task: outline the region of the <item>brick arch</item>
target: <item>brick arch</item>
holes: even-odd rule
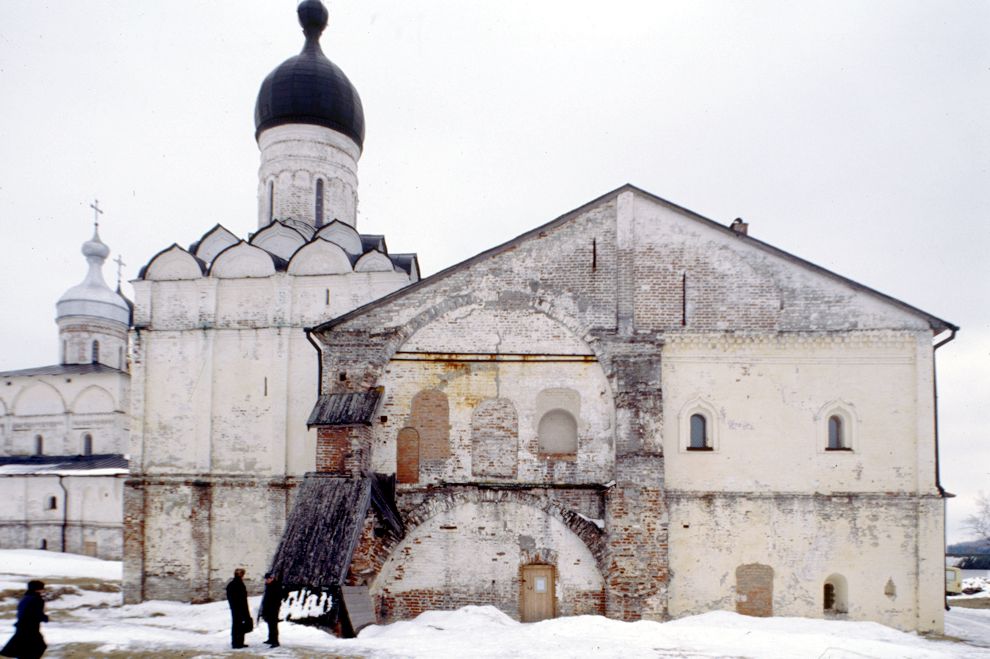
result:
[[[428,498],[403,517],[405,532],[403,538],[387,536],[374,567],[372,580],[376,579],[385,563],[404,538],[421,525],[441,513],[448,512],[466,503],[514,503],[535,508],[559,520],[581,540],[591,553],[601,574],[606,575],[606,542],[605,533],[597,526],[576,512],[567,508],[555,500],[515,490],[473,489],[463,491],[439,493]]]
[[[387,363],[394,355],[417,331],[443,316],[464,306],[473,305],[489,306],[492,301],[478,296],[473,293],[467,293],[460,295],[448,296],[404,322],[401,327],[395,329],[389,342],[385,347],[382,364]],[[599,341],[573,316],[562,309],[551,300],[528,294],[529,307],[531,311],[541,314],[561,325],[587,345],[600,364],[607,363]]]

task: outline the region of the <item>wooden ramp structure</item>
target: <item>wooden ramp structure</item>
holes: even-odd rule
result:
[[[394,499],[395,477],[369,473],[360,478],[346,478],[310,472],[300,485],[295,505],[289,516],[270,571],[283,582],[286,592],[328,593],[333,601],[320,615],[301,621],[332,629],[340,636],[354,636],[363,628],[377,621],[375,608],[367,585],[348,585],[349,568],[369,515],[374,515],[376,524],[399,539],[404,535],[404,528]]]

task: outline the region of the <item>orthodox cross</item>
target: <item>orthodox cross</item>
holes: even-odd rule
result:
[[[98,230],[99,219],[99,215],[103,214],[103,211],[99,208],[98,204],[98,200],[95,199],[93,204],[88,205],[94,210],[94,227]]]
[[[119,291],[120,287],[122,278],[122,268],[126,265],[121,256],[119,255],[114,261],[117,265],[117,288]]]

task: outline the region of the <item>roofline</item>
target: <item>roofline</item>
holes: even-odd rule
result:
[[[853,288],[879,298],[912,314],[922,316],[933,330],[958,332],[960,328],[956,325],[898,299],[869,287],[746,234],[739,233],[726,226],[689,209],[630,184],[626,183],[618,188],[602,195],[550,221],[445,269],[342,315],[308,329],[317,332],[327,330],[424,286],[440,280],[477,262],[508,250],[530,237],[564,222],[592,207],[628,191],[634,192],[681,212],[737,239],[750,242],[757,247],[803,266]]]
[[[958,331],[960,328],[952,323],[911,305],[905,302],[825,268],[749,235],[737,233],[728,227],[688,209],[627,183],[623,188],[629,188],[666,205],[673,207],[689,215],[737,238],[752,242],[757,246],[774,254],[802,265],[856,289],[878,297],[882,300],[893,304],[911,313],[922,316],[928,321],[932,329]]]
[[[100,372],[105,372],[111,374],[129,374],[128,372],[99,362],[80,364],[54,364],[0,372],[0,378],[27,377],[38,377],[47,375],[52,376],[60,376],[65,374],[65,372],[57,373],[36,373],[43,369],[58,369],[64,367],[71,367],[75,366],[84,367],[96,367],[96,370],[88,373],[82,373],[82,375],[87,375],[100,374]]]
[[[600,203],[632,186],[628,184],[592,200],[546,223],[477,254],[407,286],[386,295],[323,323],[307,329],[307,331],[318,332],[326,330],[367,312],[404,295],[462,270],[475,263],[513,248],[516,244],[554,225],[561,224],[587,209]]]

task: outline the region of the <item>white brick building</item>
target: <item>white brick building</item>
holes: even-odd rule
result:
[[[416,256],[389,254],[383,236],[360,234],[356,229],[357,169],[365,131],[357,90],[318,48],[327,12],[317,0],[305,0],[298,8],[307,44],[263,81],[256,109],[259,168],[258,231],[244,239],[217,225],[187,249],[172,244],[150,260],[134,285],[131,475],[125,491],[125,598],[217,599],[234,566],[258,574],[273,564],[288,583],[320,589],[363,588],[377,620],[396,620],[429,608],[491,603],[523,619],[583,613],[660,619],[720,608],[756,615],[849,616],[922,631],[942,628],[943,492],[938,482],[933,350],[954,335],[954,325],[749,237],[744,224],[721,225],[629,185],[420,282]]]
[[[69,289],[56,304],[60,352],[59,364],[0,373],[0,548],[40,548],[81,553],[118,560],[122,557],[122,507],[123,481],[127,471],[126,453],[129,439],[129,376],[127,368],[127,335],[131,313],[127,300],[106,285],[101,269],[110,251],[95,232],[93,238],[83,244],[82,251],[90,266],[83,282]]]

